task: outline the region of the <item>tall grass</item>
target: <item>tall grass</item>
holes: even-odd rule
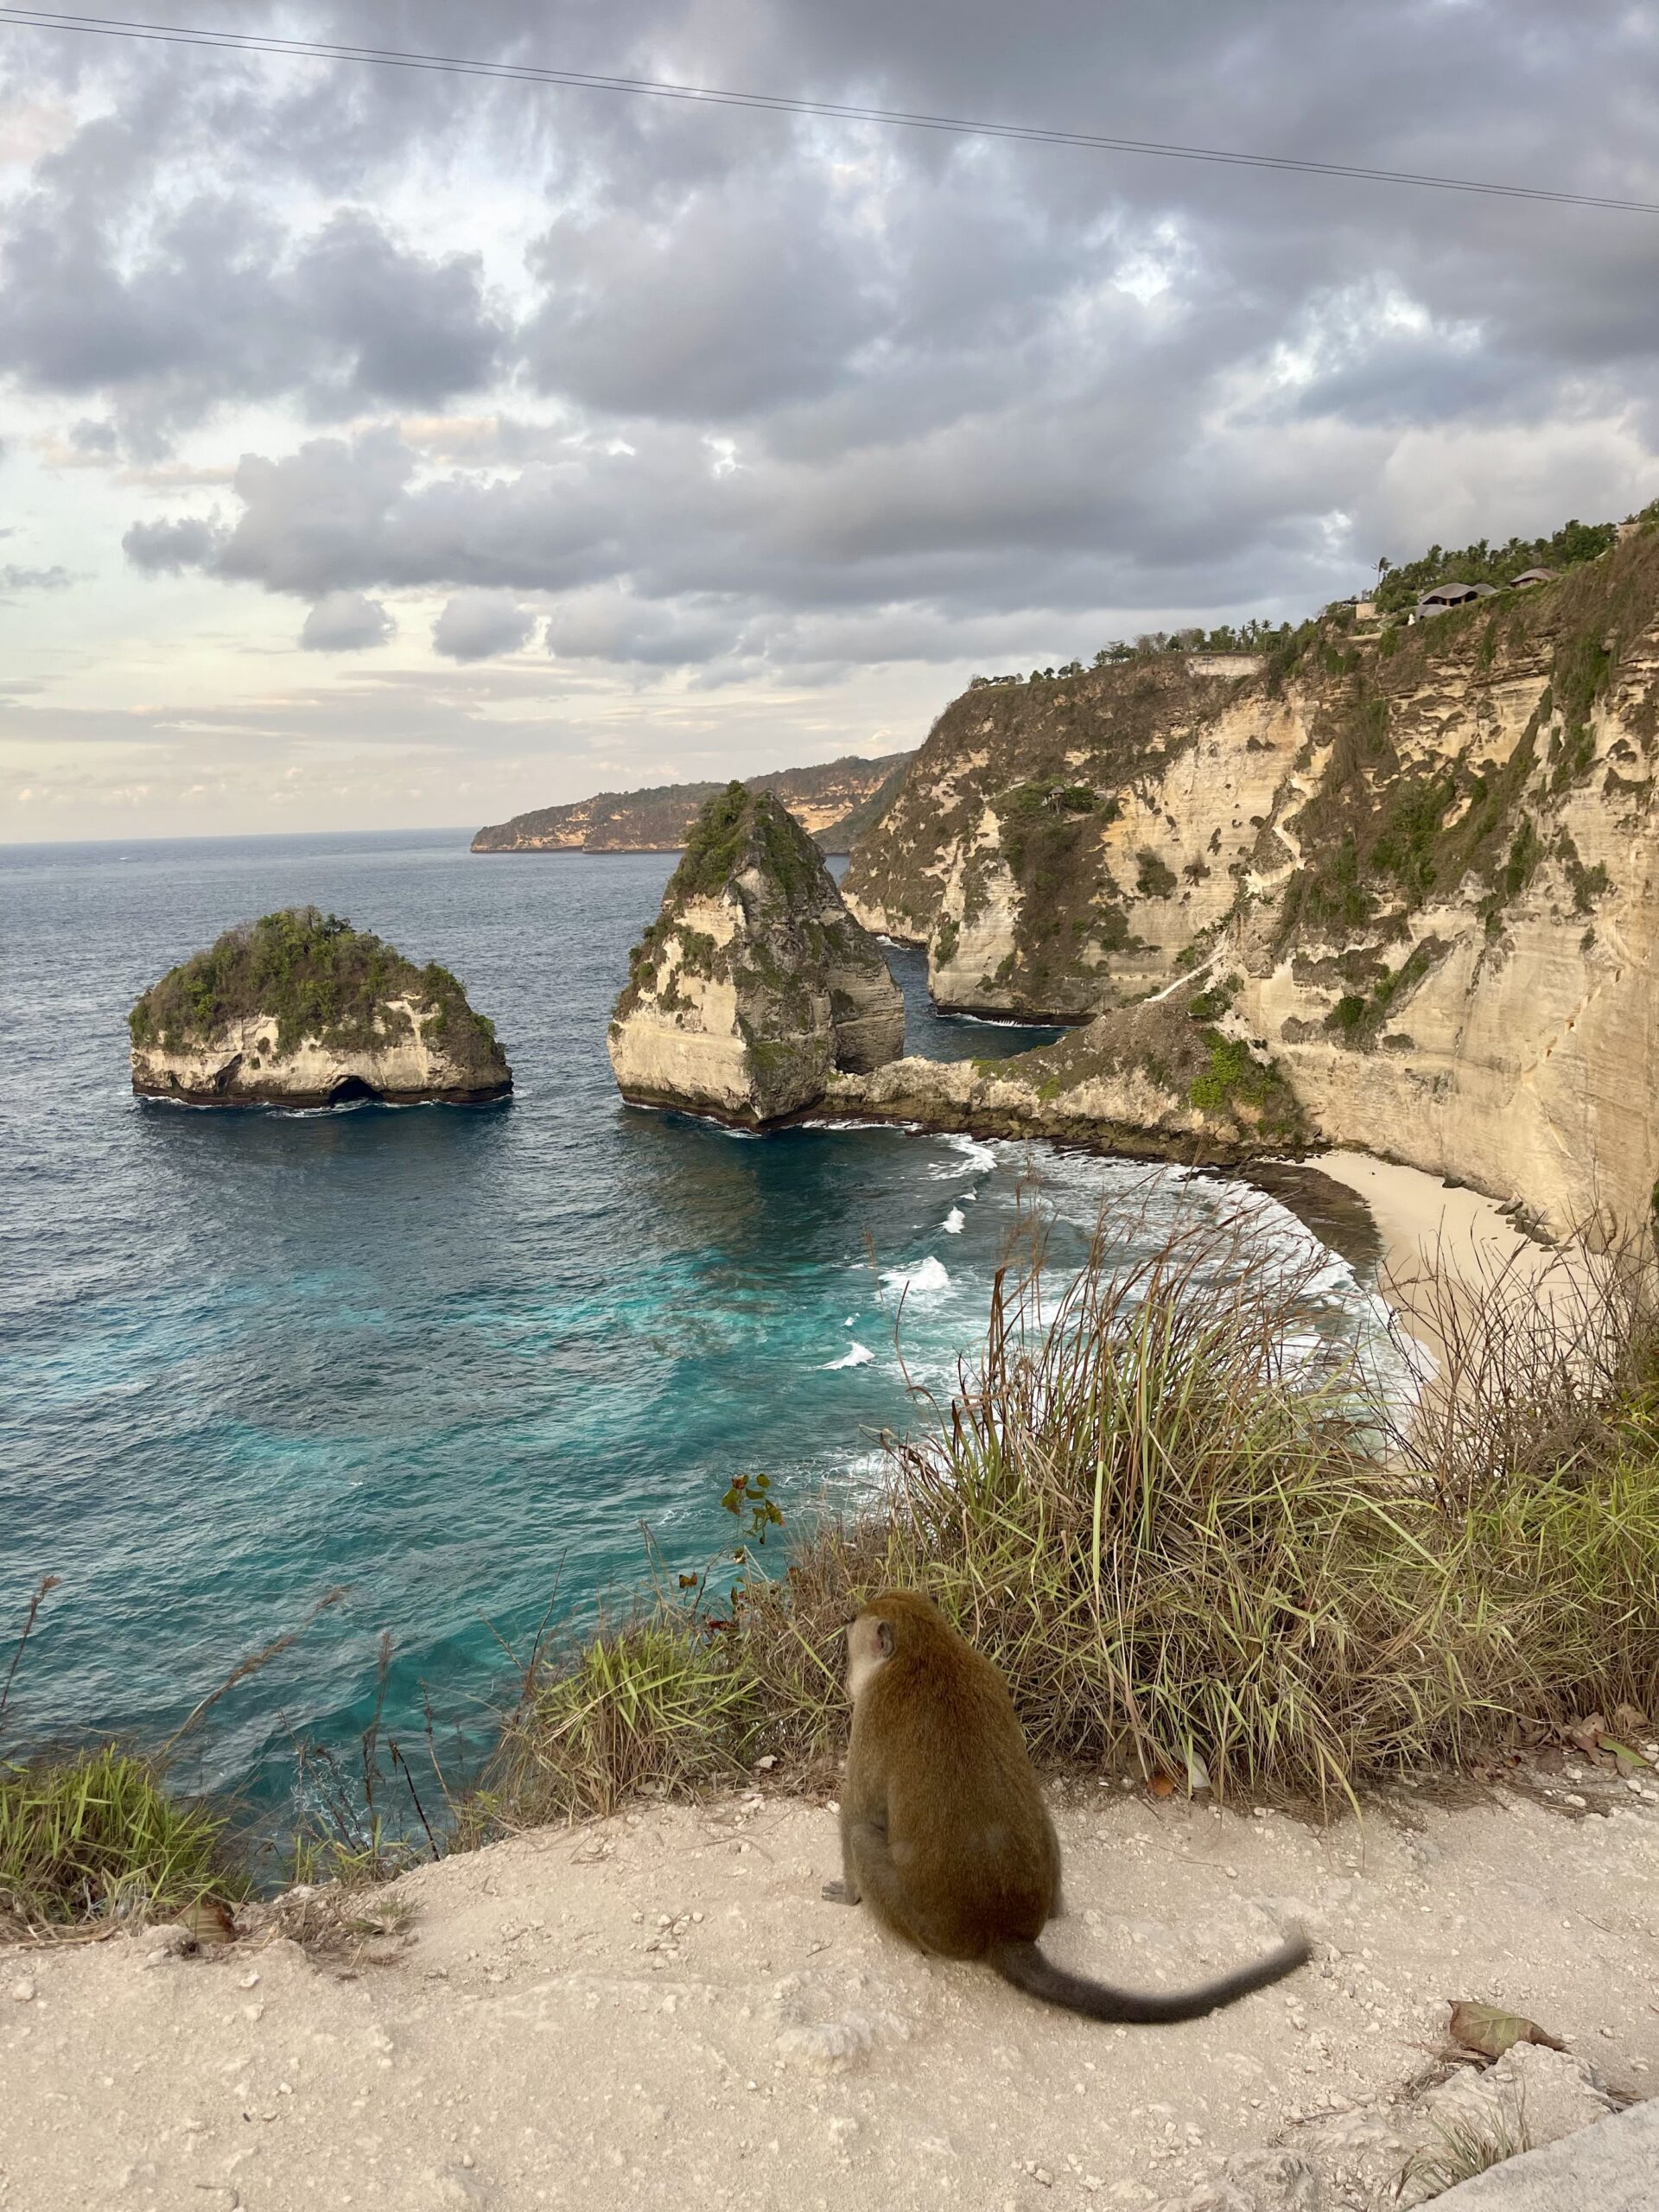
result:
[[[1659,1306],[1651,1249],[1629,1246],[1586,1263],[1576,1306],[1510,1277],[1459,1287],[1442,1268],[1434,1294],[1456,1316],[1441,1381],[1407,1419],[1356,1344],[1312,1332],[1313,1267],[1261,1256],[1259,1225],[1245,1216],[1192,1224],[1119,1263],[1100,1252],[1055,1291],[1038,1262],[999,1275],[985,1351],[913,1438],[889,1444],[889,1480],[879,1506],[850,1524],[825,1519],[798,1540],[782,1581],[749,1581],[720,1623],[666,1595],[587,1646],[534,1664],[466,1831],[608,1811],[633,1790],[679,1791],[745,1770],[764,1754],[796,1776],[827,1771],[844,1728],[838,1631],[871,1592],[890,1583],[925,1587],[1002,1670],[1039,1758],[1328,1800],[1372,1777],[1475,1758],[1524,1727],[1620,1703],[1659,1707]]]
[[[177,1791],[168,1767],[178,1747],[235,1685],[260,1673],[296,1641],[296,1629],[245,1657],[197,1705],[160,1748],[146,1755],[114,1744],[24,1759],[0,1758],[0,1942],[19,1934],[52,1934],[84,1923],[109,1926],[194,1916],[209,1902],[219,1905],[246,1894],[251,1885],[232,1835],[230,1813]],[[0,1724],[46,1597],[62,1585],[48,1573],[33,1592],[0,1688]],[[302,1626],[340,1602],[345,1592],[334,1588],[316,1602]]]
[[[159,1770],[135,1757],[108,1745],[67,1760],[0,1767],[0,1929],[8,1917],[17,1929],[52,1930],[79,1923],[168,1919],[188,1913],[208,1899],[238,1896],[247,1885],[226,1862],[226,1821],[204,1807],[168,1795]]]

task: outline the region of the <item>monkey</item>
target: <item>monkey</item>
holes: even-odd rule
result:
[[[930,1598],[893,1589],[874,1597],[848,1630],[848,1688],[854,1714],[840,1815],[843,1878],[823,1885],[824,1897],[853,1905],[865,1901],[891,1929],[929,1954],[985,1963],[1029,1996],[1104,2022],[1164,2024],[1198,2018],[1287,1976],[1311,1958],[1311,1945],[1299,1931],[1270,1955],[1224,1977],[1180,1993],[1127,1993],[1072,1974],[1047,1959],[1036,1940],[1059,1907],[1060,1852],[1007,1686],[998,1669],[950,1624]]]

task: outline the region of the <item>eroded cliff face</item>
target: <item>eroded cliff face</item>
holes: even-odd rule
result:
[[[930,988],[942,1007],[984,1014],[1025,1013],[1077,1020],[1169,982],[1182,949],[1224,917],[1299,739],[1293,712],[1284,700],[1264,703],[1250,680],[1192,672],[1179,657],[1160,657],[1065,680],[981,688],[957,699],[936,724],[882,823],[858,845],[842,888],[850,910],[870,929],[928,945]]]
[[[621,1092],[632,1103],[678,1107],[753,1128],[785,1119],[820,1100],[837,1070],[867,1073],[903,1052],[904,1002],[874,941],[849,914],[815,845],[776,797],[734,783],[705,805],[654,922],[632,955],[630,977],[615,1006],[608,1037],[611,1059]]]
[[[257,1011],[223,1027],[211,1039],[172,1048],[158,1044],[132,1048],[133,1088],[141,1094],[194,1104],[279,1104],[308,1108],[372,1096],[391,1103],[478,1103],[505,1094],[511,1084],[504,1059],[498,1069],[481,1067],[448,1047],[435,1010],[405,999],[388,1001],[380,1036],[373,1041],[349,1046],[308,1036],[284,1054],[278,1050],[279,1020],[275,1011]]]
[[[1659,828],[1654,809],[1659,667],[1659,533],[1649,527],[1555,583],[1368,640],[1325,628],[1294,664],[1229,680],[1146,661],[1073,679],[970,691],[941,717],[887,817],[856,855],[845,887],[851,908],[871,926],[926,942],[936,996],[973,1011],[1085,1015],[1143,1000],[1190,967],[1239,1038],[1265,1048],[1298,1100],[1311,1138],[1365,1148],[1473,1184],[1560,1230],[1600,1206],[1627,1220],[1646,1213],[1659,1172],[1655,958],[1659,950]],[[1032,1079],[1052,1112],[1058,1066]]]

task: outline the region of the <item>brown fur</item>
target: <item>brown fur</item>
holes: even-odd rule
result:
[[[1254,1966],[1188,1993],[1141,1995],[1113,1990],[1059,1969],[1037,1948],[1037,1937],[1058,1909],[1060,1853],[1007,1687],[998,1671],[946,1622],[931,1601],[916,1592],[887,1591],[865,1607],[849,1631],[849,1682],[855,1709],[841,1813],[843,1880],[825,1891],[852,1904],[865,1900],[884,1922],[924,1950],[953,1959],[982,1961],[1029,1993],[1096,2018],[1117,2021],[1173,2021],[1197,2018],[1287,1974],[1310,1955],[1300,1936]]]

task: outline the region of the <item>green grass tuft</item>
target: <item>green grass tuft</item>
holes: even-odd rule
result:
[[[48,1929],[93,1920],[159,1921],[174,1917],[210,1898],[244,1895],[246,1882],[231,1869],[226,1857],[226,1820],[206,1808],[168,1794],[159,1769],[111,1745],[62,1761],[0,1765],[0,1917]]]

